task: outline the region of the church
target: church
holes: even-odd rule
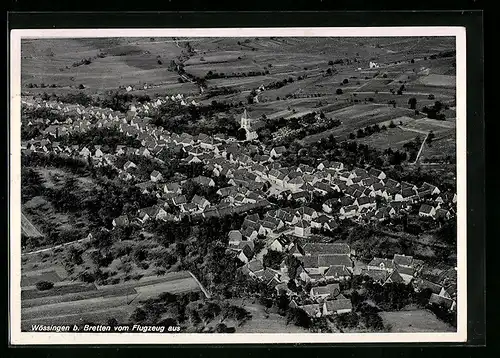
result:
[[[246,140],[253,140],[258,138],[257,132],[257,129],[261,128],[264,124],[262,121],[249,118],[246,109],[245,109],[241,118],[240,123],[240,128],[245,130],[246,134]]]

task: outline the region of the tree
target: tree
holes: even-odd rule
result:
[[[349,82],[348,79],[344,79],[342,83],[345,84],[347,84]]]
[[[263,257],[263,265],[266,267],[273,268],[271,269],[279,270],[281,262],[282,262],[285,255],[281,252],[274,250],[269,250]]]
[[[236,137],[237,139],[242,141],[245,140],[246,140],[246,130],[242,128],[241,128],[239,129],[238,129]]]
[[[54,283],[49,281],[40,281],[36,283],[36,288],[41,291],[44,291],[49,290],[54,287]]]
[[[426,142],[427,142],[428,145],[431,145],[433,138],[434,140],[435,135],[432,130],[431,130],[428,135],[427,138]]]
[[[333,66],[334,64],[333,60],[331,60],[328,62],[328,66]]]
[[[339,88],[336,90],[336,94],[339,95],[343,94],[343,90]]]

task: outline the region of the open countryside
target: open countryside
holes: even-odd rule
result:
[[[134,324],[176,326],[186,333],[247,333],[444,332],[456,330],[457,297],[456,242],[456,39],[444,37],[380,38],[150,38],[22,39],[22,66],[21,281],[22,330],[31,332],[33,325]]]

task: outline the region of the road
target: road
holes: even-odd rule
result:
[[[60,248],[70,245],[84,242],[90,240],[89,236],[85,238],[81,239],[62,244],[61,244],[46,248],[20,254],[22,255],[20,256],[26,256],[41,253],[46,252]]]
[[[418,153],[415,160],[412,164],[416,164],[417,163],[423,149],[428,137],[430,133],[429,131],[426,136],[422,143]]]
[[[22,211],[21,213],[21,229],[24,234],[29,237],[43,237],[43,236],[40,232],[30,221],[25,215]]]

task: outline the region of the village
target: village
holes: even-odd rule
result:
[[[188,106],[183,94],[157,99],[150,103],[132,105],[127,114],[106,109],[46,101],[23,101],[23,106],[30,108],[48,108],[68,116],[68,121],[62,122],[39,119],[47,126],[42,136],[22,143],[23,153],[28,154],[32,152],[81,159],[97,167],[111,167],[117,170],[119,179],[136,185],[143,194],[153,194],[157,199],[156,205],[139,209],[134,217],[123,213],[112,221],[113,227],[139,226],[151,220],[171,221],[192,220],[246,213],[259,209],[265,215],[247,214],[240,229],[228,233],[228,249],[235,252],[242,264],[241,270],[247,275],[288,296],[292,305],[315,317],[346,313],[352,310],[351,300],[342,295],[339,283],[348,281],[357,276],[367,276],[381,285],[394,282],[411,285],[416,292],[428,287],[433,291],[428,302],[444,305],[452,312],[456,306],[456,273],[444,271],[437,275],[426,263],[410,256],[376,257],[367,264],[362,264],[356,257],[356,252],[344,243],[328,243],[322,232],[333,232],[343,220],[348,220],[359,224],[388,221],[412,212],[424,220],[449,220],[456,216],[456,194],[442,193],[438,187],[428,183],[418,187],[412,183],[395,181],[377,168],[346,168],[342,162],[321,161],[314,167],[301,164],[295,167],[282,166],[280,158],[288,151],[284,146],[268,147],[259,142],[255,130],[255,123],[244,109],[240,121],[240,128],[246,131],[246,140],[241,140],[221,134],[212,136],[171,133],[152,124],[149,115],[155,108],[169,102],[180,102],[182,106]],[[148,180],[141,180],[136,163],[130,160],[119,166],[120,157],[132,155],[142,156],[154,162],[162,163],[161,154],[165,151],[180,153],[184,164],[202,164],[204,175],[172,181],[165,180],[162,172],[155,170],[147,174]],[[115,151],[103,146],[60,145],[60,138],[76,132],[83,133],[94,128],[113,128],[129,137],[136,138],[141,144],[140,149],[118,144]],[[270,251],[291,254],[301,262],[292,274],[284,259],[277,270],[263,265],[263,256]],[[187,180],[216,192],[215,201],[196,194],[188,199],[183,189]],[[308,296],[306,300],[289,288],[291,282],[307,291]],[[316,210],[308,206],[314,197],[322,197],[321,210]],[[280,200],[294,203],[294,207],[279,207],[276,203]],[[255,250],[255,240],[262,240],[266,245],[259,251]],[[222,177],[226,186],[215,187]],[[198,105],[193,99],[189,106]]]

